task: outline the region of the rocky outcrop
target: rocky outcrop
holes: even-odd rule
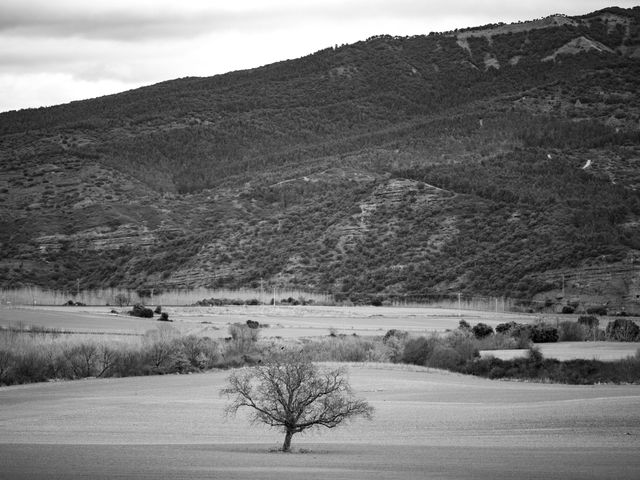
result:
[[[94,250],[98,251],[111,250],[116,250],[122,247],[144,248],[148,248],[155,244],[157,239],[156,234],[150,231],[147,227],[133,224],[126,224],[114,229],[107,227],[99,227],[68,235],[64,234],[58,234],[42,236],[36,239],[39,249],[41,253],[58,252],[64,247],[68,247],[77,250]]]

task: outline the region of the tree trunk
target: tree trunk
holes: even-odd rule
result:
[[[282,451],[285,452],[290,452],[291,440],[294,432],[287,429],[284,442],[282,447]]]

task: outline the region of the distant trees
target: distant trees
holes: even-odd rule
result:
[[[618,319],[608,323],[605,332],[606,338],[609,340],[629,342],[639,341],[640,337],[640,328],[633,320],[627,319]]]
[[[119,293],[114,296],[114,302],[117,306],[121,307],[125,306],[129,304],[131,300],[130,295],[129,295],[123,293]]]
[[[130,312],[129,310],[129,314],[133,316],[141,317],[146,318],[152,318],[154,313],[152,309],[148,308],[141,304],[135,304]]]
[[[232,373],[227,380],[227,386],[220,392],[231,400],[226,409],[227,413],[234,414],[241,408],[247,407],[251,410],[253,421],[284,430],[285,436],[281,451],[290,452],[292,436],[308,429],[323,427],[334,428],[346,421],[359,416],[371,419],[374,410],[366,401],[355,398],[346,377],[345,368],[322,369],[313,364],[307,356],[301,353],[283,352],[271,356],[264,364]]]

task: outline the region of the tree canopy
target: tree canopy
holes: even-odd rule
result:
[[[241,407],[249,407],[252,411],[252,421],[281,429],[285,432],[285,438],[282,448],[284,452],[290,451],[292,435],[308,429],[321,427],[334,428],[346,421],[358,416],[371,419],[374,410],[366,401],[355,398],[347,379],[345,368],[321,368],[314,364],[304,353],[281,352],[271,356],[266,363],[232,373],[228,379],[226,387],[220,392],[231,400],[225,411],[229,414],[235,414]]]

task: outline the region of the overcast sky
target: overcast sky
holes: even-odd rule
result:
[[[605,0],[358,0],[6,0],[0,0],[0,111],[51,105],[109,94],[184,76],[207,76],[299,57],[336,44],[351,43],[379,34],[412,35],[499,22],[510,22],[537,18],[555,13],[579,15],[612,5],[631,7],[639,1]]]

